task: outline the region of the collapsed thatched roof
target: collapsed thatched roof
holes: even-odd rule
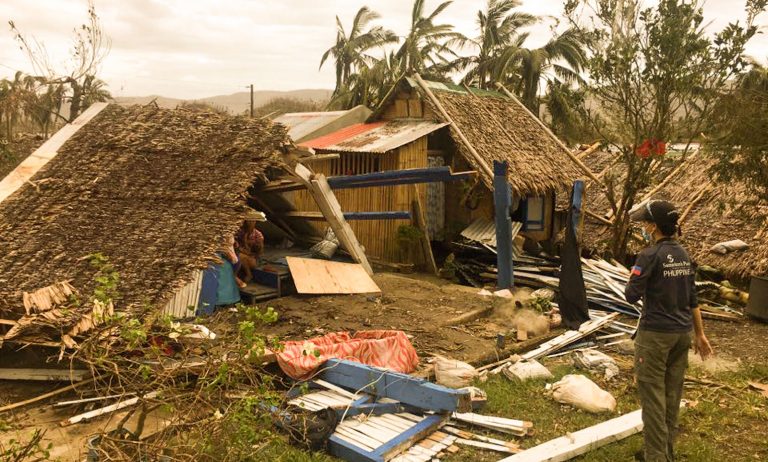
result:
[[[575,164],[553,136],[549,133],[518,103],[498,93],[479,90],[471,94],[464,90],[432,88],[435,96],[451,118],[475,149],[492,169],[494,160],[509,161],[509,180],[514,192],[519,195],[541,195],[548,192],[567,190],[581,175]],[[472,166],[482,174],[483,170],[459,138],[455,124],[449,130],[460,151]],[[484,174],[479,175],[489,188],[492,184],[492,178]],[[425,98],[436,114],[440,113],[429,98]]]
[[[264,168],[277,162],[279,149],[286,140],[285,129],[268,121],[181,109],[171,110],[148,106],[121,107],[113,104],[105,109],[60,148],[57,155],[33,179],[0,204],[0,317],[17,320],[25,313],[21,294],[67,280],[82,294],[90,294],[94,287],[96,271],[84,257],[97,252],[106,256],[119,275],[117,310],[159,306],[172,296],[175,290],[191,280],[194,269],[205,267],[225,238],[239,227],[245,211],[244,193]]]
[[[652,199],[666,199],[674,203],[683,214],[689,209],[683,219],[681,240],[697,264],[715,267],[725,272],[728,277],[746,278],[753,274],[764,275],[768,273],[768,203],[759,201],[739,182],[719,183],[709,171],[715,161],[700,153],[682,160],[666,160],[655,173],[653,182],[646,191],[665,180],[665,185],[653,195]],[[583,235],[585,248],[596,251],[603,251],[608,243],[607,227],[587,215]],[[722,255],[709,251],[714,244],[739,238],[750,245],[749,250]],[[588,209],[600,215],[609,210],[609,204],[603,193],[596,188],[590,188],[586,204]],[[585,160],[591,168],[598,164],[605,165],[606,153],[596,153]],[[613,174],[620,178],[623,173],[620,163],[612,167]]]

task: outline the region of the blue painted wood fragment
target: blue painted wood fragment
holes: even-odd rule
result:
[[[512,288],[513,284],[513,263],[512,240],[512,229],[510,213],[511,199],[511,190],[509,182],[507,178],[508,166],[507,162],[494,161],[494,180],[493,178],[495,215],[497,249],[497,265],[498,271],[497,288],[502,289]]]
[[[437,412],[446,411],[468,412],[471,408],[471,399],[468,391],[447,388],[416,377],[385,370],[346,360],[330,359],[324,363],[319,376],[323,380],[350,390],[372,394],[378,397],[390,398],[418,408],[432,410]]]
[[[425,417],[423,420],[391,440],[372,450],[369,450],[351,443],[340,438],[336,435],[332,435],[329,439],[328,449],[331,454],[339,458],[352,462],[384,462],[391,459],[425,437],[438,429],[438,428],[447,417],[440,415],[431,415]]]

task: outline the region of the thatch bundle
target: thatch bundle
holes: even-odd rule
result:
[[[728,277],[746,278],[754,274],[763,275],[768,273],[768,203],[759,201],[744,185],[736,182],[718,182],[710,170],[715,160],[699,154],[681,161],[665,161],[654,173],[651,185],[637,195],[641,197],[665,180],[665,185],[652,195],[654,199],[664,199],[672,201],[684,215],[681,240],[697,264],[710,266],[723,270]],[[583,236],[584,248],[599,252],[608,247],[610,234],[606,226],[593,218],[587,216]],[[607,198],[598,188],[593,187],[588,190],[586,208],[599,215],[611,210]],[[716,244],[738,238],[750,245],[749,249],[722,255],[711,252],[710,248]],[[614,156],[604,153],[594,153],[584,161],[597,172],[596,165],[607,166],[606,159]],[[623,164],[619,163],[610,168],[620,184],[625,172]],[[639,250],[639,243],[631,242],[633,250]]]
[[[97,271],[85,257],[95,253],[103,254],[119,275],[117,310],[159,306],[190,280],[194,269],[203,268],[212,259],[226,237],[237,230],[245,213],[244,193],[265,168],[279,162],[279,151],[286,141],[285,129],[268,121],[179,109],[171,110],[148,106],[122,107],[114,105],[108,107],[63,145],[57,156],[26,185],[0,204],[0,317],[17,320],[25,311],[22,294],[66,280],[87,300],[96,284]]]
[[[435,89],[433,93],[472,145],[492,168],[493,160],[509,161],[509,180],[514,192],[519,195],[542,195],[548,192],[568,190],[575,179],[583,176],[555,139],[529,114],[516,102],[502,96],[480,95]],[[483,171],[456,134],[456,127],[450,126],[451,134],[460,150],[475,169]],[[492,187],[491,178],[481,175],[487,186]],[[434,113],[440,112],[433,106]],[[424,99],[430,104],[430,99]]]

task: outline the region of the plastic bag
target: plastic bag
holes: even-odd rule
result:
[[[582,350],[574,353],[573,361],[575,366],[596,371],[603,372],[606,380],[610,380],[614,377],[619,374],[619,369],[615,360],[606,354],[596,350]]]
[[[474,379],[478,376],[477,370],[472,366],[464,362],[447,358],[440,356],[434,356],[434,363],[436,382],[441,385],[453,388],[461,388],[469,386]]]
[[[315,258],[331,259],[338,248],[340,244],[332,229],[328,228],[322,241],[321,241],[310,248],[311,255]]]
[[[596,384],[588,378],[582,375],[574,374],[564,376],[559,382],[552,385],[553,393],[553,398],[560,403],[567,404],[593,413],[612,412],[616,409],[616,400],[610,393],[602,389]]]

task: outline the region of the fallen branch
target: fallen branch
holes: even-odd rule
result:
[[[69,391],[73,390],[79,386],[88,384],[94,382],[95,378],[91,378],[50,392],[44,394],[27,400],[7,405],[0,408],[0,413],[10,410],[14,409],[46,399]]]

